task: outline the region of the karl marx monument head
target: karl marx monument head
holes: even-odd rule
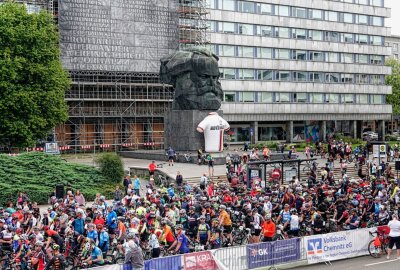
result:
[[[219,78],[218,57],[205,48],[194,48],[189,50],[176,52],[161,59],[160,76],[162,82],[173,85],[175,89],[175,98],[173,104],[173,110],[217,110],[220,108],[223,95]]]

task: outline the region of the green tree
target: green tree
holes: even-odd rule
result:
[[[392,105],[393,109],[393,114],[396,115],[400,115],[400,62],[397,60],[393,58],[386,60],[386,65],[392,67],[392,74],[387,76],[386,77],[386,84],[392,86],[392,94],[387,96],[387,102]]]
[[[38,139],[43,139],[58,124],[67,120],[67,106],[64,100],[65,91],[70,85],[68,74],[63,68],[60,60],[59,35],[51,14],[46,11],[29,15],[24,5],[8,2],[0,6],[0,145],[19,147],[33,146]]]
[[[95,161],[96,163],[99,167],[100,171],[105,178],[111,183],[119,184],[122,180],[124,175],[124,170],[123,163],[121,159],[117,154],[113,153],[102,153]]]

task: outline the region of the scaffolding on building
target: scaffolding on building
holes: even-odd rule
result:
[[[164,116],[171,108],[173,97],[173,90],[171,86],[159,83],[158,74],[105,72],[95,72],[71,71],[72,87],[64,94],[69,106],[69,118],[66,123],[56,127],[55,132],[56,141],[62,146],[70,146],[70,151],[94,149],[117,149],[121,150],[144,149],[164,149]]]
[[[208,16],[209,14],[206,0],[179,0],[179,5],[178,9],[179,17],[179,36],[180,48],[183,49],[195,46],[201,46],[203,47],[208,45],[210,41],[208,28],[209,28]]]

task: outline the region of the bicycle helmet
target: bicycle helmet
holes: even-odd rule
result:
[[[60,246],[56,244],[53,244],[52,247],[53,250],[59,250],[60,248]]]
[[[44,245],[45,244],[41,241],[37,241],[35,244],[35,246],[38,246],[43,247]]]
[[[178,212],[181,214],[186,214],[186,210],[184,209],[182,209]]]
[[[176,230],[182,230],[183,228],[182,224],[177,224],[176,226]]]
[[[20,237],[21,240],[28,240],[28,235],[24,234],[23,233]]]

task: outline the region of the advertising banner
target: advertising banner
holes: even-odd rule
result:
[[[145,270],[167,270],[165,269],[172,270],[182,270],[181,255],[176,255],[178,256],[161,257],[163,258],[152,259],[147,261],[145,261]]]
[[[304,238],[304,247],[307,252],[307,257],[308,263],[318,263],[328,261],[338,260],[347,258],[360,256],[368,254],[368,242],[371,240],[368,233],[369,229],[361,229],[357,230],[353,230],[321,235],[315,235]]]
[[[248,245],[247,248],[248,268],[250,269],[273,265],[285,262],[288,262],[300,259],[300,238],[291,239],[273,242],[269,242],[252,245]]]
[[[184,264],[185,270],[219,270],[219,268],[211,252],[209,251],[204,251],[202,252],[193,253],[185,254],[183,255],[184,259]]]

